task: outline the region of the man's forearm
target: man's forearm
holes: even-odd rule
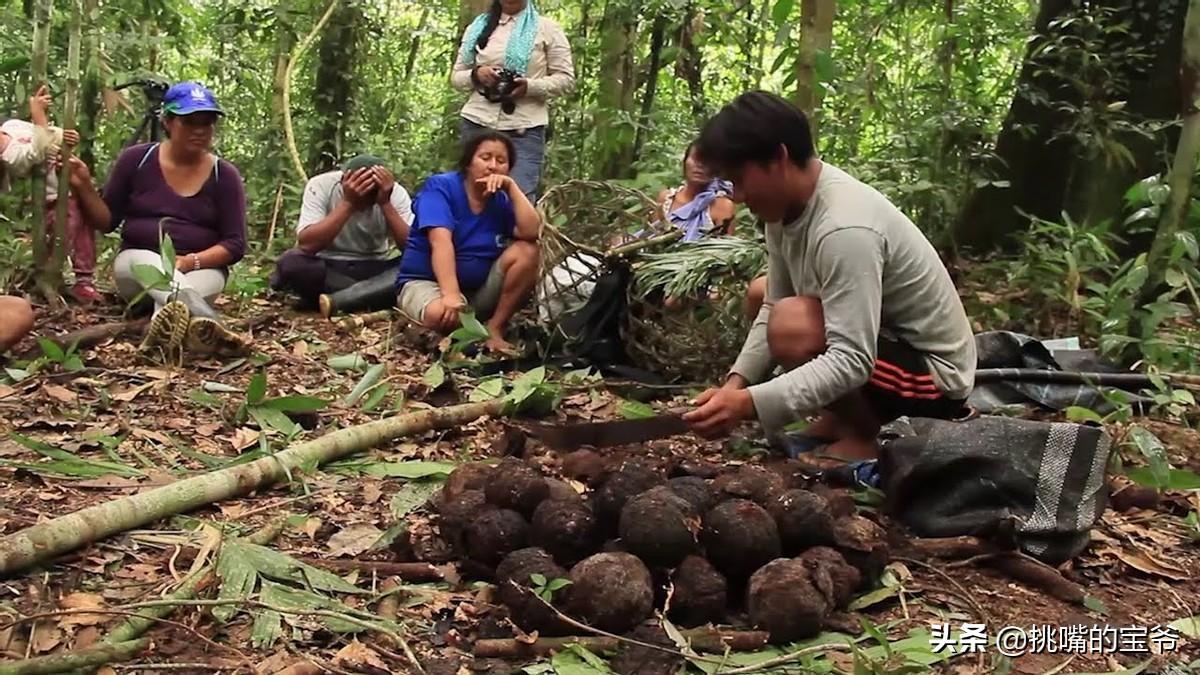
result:
[[[85,221],[94,229],[108,231],[112,228],[111,213],[108,207],[93,185],[90,184],[73,192],[80,206]]]
[[[384,204],[381,208],[383,214],[393,238],[397,245],[402,251],[405,248],[410,231],[410,225],[389,201]]]
[[[300,231],[298,235],[298,246],[307,253],[314,254],[327,248],[336,238],[352,214],[354,210],[347,202],[343,201],[336,206],[327,216]]]

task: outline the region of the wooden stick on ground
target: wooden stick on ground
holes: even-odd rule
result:
[[[499,414],[503,405],[501,398],[487,401],[413,412],[339,430],[255,461],[182,480],[145,492],[110,501],[41,523],[0,538],[0,577],[7,575],[105,537],[208,504],[248,493],[276,483],[304,465],[319,465],[403,436],[435,429],[456,427],[484,416]]]
[[[88,648],[0,664],[0,675],[38,675],[65,672],[78,669],[98,667],[110,663],[129,660],[148,647],[151,641],[147,638],[112,644],[98,644]]]
[[[367,573],[375,573],[381,576],[395,576],[405,581],[416,582],[443,581],[444,577],[441,571],[429,563],[418,562],[410,563],[382,562],[354,560],[333,560],[310,557],[298,557],[298,561],[326,570],[343,573],[355,571]]]

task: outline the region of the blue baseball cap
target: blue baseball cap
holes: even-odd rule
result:
[[[172,85],[165,94],[163,100],[163,112],[175,115],[187,115],[199,112],[212,112],[222,115],[226,114],[218,104],[212,91],[201,84],[193,81],[186,81]]]

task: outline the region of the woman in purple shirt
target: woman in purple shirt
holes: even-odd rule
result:
[[[122,224],[121,249],[114,261],[114,277],[121,297],[134,298],[145,289],[133,273],[136,265],[161,266],[159,244],[162,234],[169,235],[176,253],[174,277],[179,299],[187,305],[193,316],[215,318],[217,314],[207,305],[223,290],[230,266],[244,257],[246,236],[246,211],[243,181],[236,167],[210,152],[218,119],[224,113],[210,90],[193,81],[173,85],[164,96],[162,122],[169,138],[160,144],[134,145],[121,153],[110,173],[101,198],[84,163],[73,158],[71,182],[88,221],[100,231],[110,231]],[[155,302],[157,309],[170,300],[171,292],[153,289],[147,293]]]

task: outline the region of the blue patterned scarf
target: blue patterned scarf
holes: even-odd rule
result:
[[[522,76],[526,75],[532,54],[537,33],[539,15],[531,0],[524,10],[515,17],[516,24],[506,46],[504,65]],[[460,54],[462,62],[473,66],[476,61],[476,44],[488,21],[489,13],[485,12],[476,17],[466,31]]]
[[[708,212],[711,205],[715,199],[721,196],[727,196],[731,193],[732,185],[728,182],[717,179],[711,182],[689,202],[677,208],[667,215],[671,223],[684,231],[683,241],[688,242],[694,241],[709,233],[701,229],[712,224]]]

